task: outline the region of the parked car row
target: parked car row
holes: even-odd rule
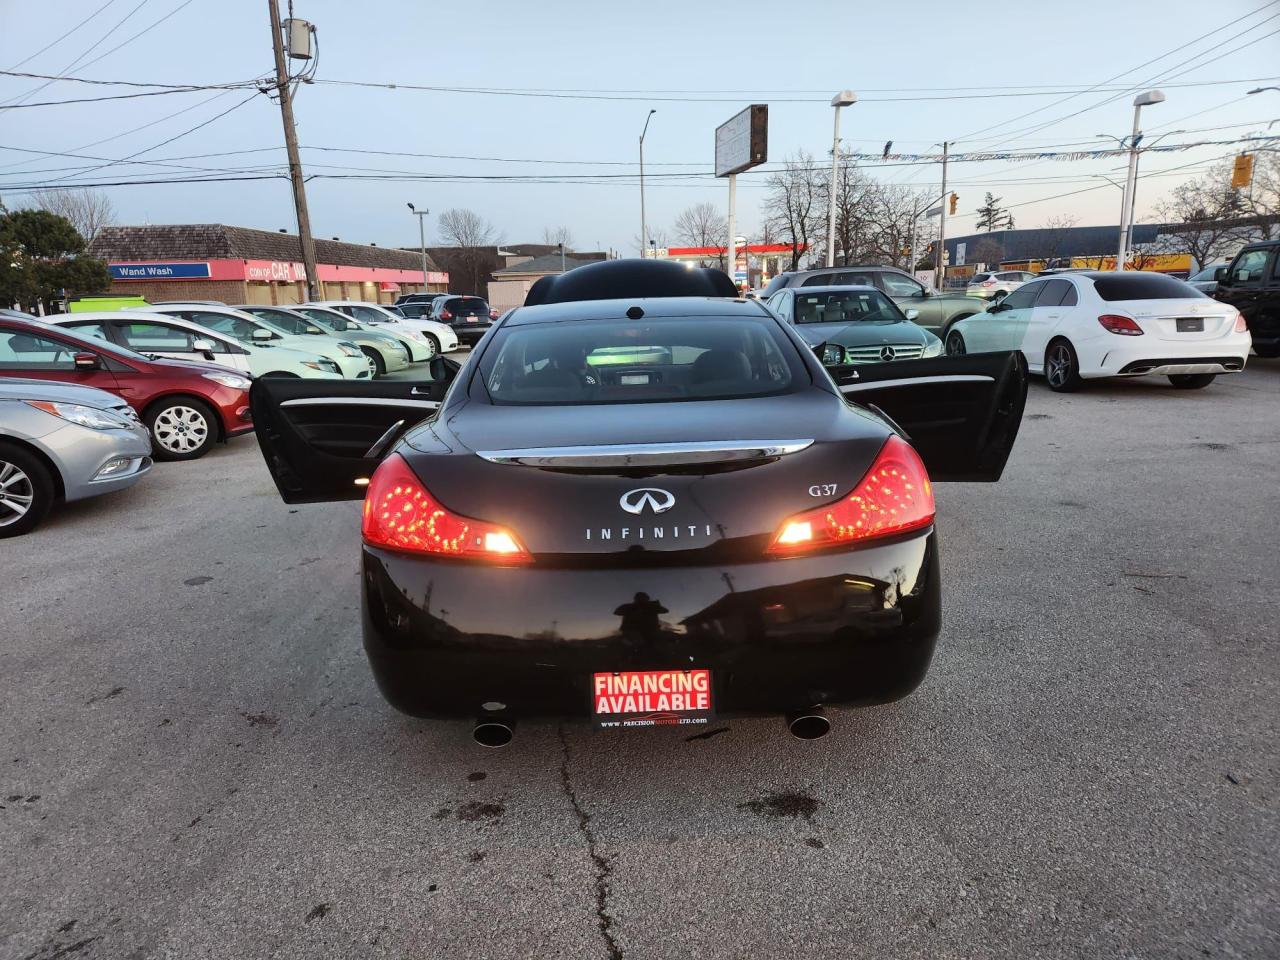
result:
[[[498,311],[490,306],[484,299],[474,296],[443,294],[411,294],[398,298],[395,308],[406,318],[425,320],[448,326],[460,341],[470,346],[474,346],[498,317]]]

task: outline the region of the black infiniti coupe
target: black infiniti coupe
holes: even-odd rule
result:
[[[262,452],[286,503],[362,499],[364,644],[379,686],[392,705],[413,715],[475,718],[478,741],[501,746],[520,716],[588,717],[603,729],[704,724],[716,714],[783,714],[798,736],[820,736],[828,727],[822,707],[882,703],[903,697],[921,683],[940,629],[940,581],[932,481],[999,479],[1020,425],[1028,383],[1020,352],[826,367],[793,329],[756,301],[739,299],[725,275],[656,261],[610,261],[539,281],[521,306],[494,323],[463,366],[437,357],[425,382],[256,380],[251,405]]]

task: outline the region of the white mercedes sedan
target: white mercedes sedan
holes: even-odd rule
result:
[[[1159,273],[1098,271],[1054,275],[1027,283],[984,312],[954,323],[946,334],[945,347],[949,356],[1021,349],[1032,372],[1043,374],[1053,391],[1074,392],[1087,379],[1152,375],[1166,375],[1176,389],[1198,389],[1209,385],[1220,374],[1242,372],[1252,344],[1246,321],[1234,307],[1211,299],[1183,281]]]

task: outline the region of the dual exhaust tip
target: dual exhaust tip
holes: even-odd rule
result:
[[[786,726],[794,738],[801,740],[816,740],[825,736],[830,732],[831,724],[824,711],[819,707],[789,714],[786,718]],[[510,744],[514,736],[515,720],[483,719],[477,721],[473,729],[473,739],[480,746],[491,749],[500,749]]]

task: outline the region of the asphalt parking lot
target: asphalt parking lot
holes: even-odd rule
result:
[[[62,509],[37,534],[2,544],[5,618],[0,654],[0,864],[0,956],[17,958],[484,957],[1274,957],[1280,955],[1280,828],[1277,519],[1280,514],[1280,362],[1252,360],[1247,372],[1198,391],[1173,391],[1164,380],[1108,383],[1066,398],[1034,381],[1022,433],[1002,483],[939,488],[946,626],[927,682],[902,703],[836,715],[832,735],[813,743],[792,740],[780,720],[730,720],[697,738],[670,729],[608,736],[574,724],[524,723],[503,752],[474,746],[466,724],[419,722],[391,711],[376,692],[359,645],[358,503],[289,507],[279,501],[251,436],[193,463],[159,464],[150,479],[123,494]]]

